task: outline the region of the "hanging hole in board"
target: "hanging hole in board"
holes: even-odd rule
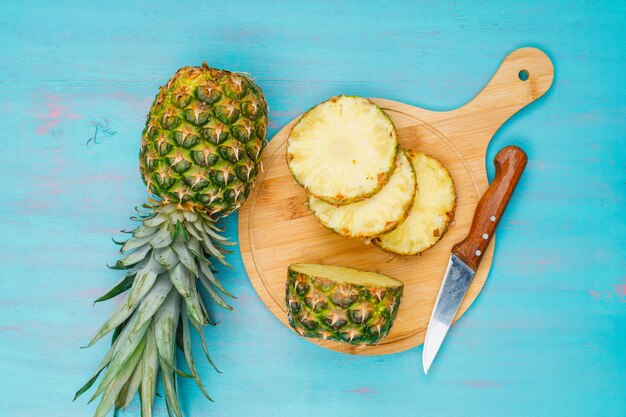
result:
[[[529,74],[527,70],[521,70],[518,74],[518,76],[521,81],[525,81],[528,80],[529,76]]]

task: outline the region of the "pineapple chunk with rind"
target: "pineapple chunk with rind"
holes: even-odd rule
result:
[[[286,307],[288,323],[300,336],[334,341],[355,345],[376,345],[390,332],[399,308],[404,287],[401,282],[393,278],[374,272],[341,266],[297,263],[289,266],[286,287]]]

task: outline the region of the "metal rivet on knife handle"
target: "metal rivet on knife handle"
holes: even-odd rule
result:
[[[488,189],[479,202],[475,212],[472,224],[467,237],[461,242],[453,246],[452,253],[456,255],[475,271],[490,241],[515,188],[527,163],[527,156],[523,150],[515,146],[509,146],[502,149],[496,156],[494,160],[496,171],[495,176]]]

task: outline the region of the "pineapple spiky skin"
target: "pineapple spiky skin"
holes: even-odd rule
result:
[[[267,104],[261,91],[250,78],[242,74],[211,68],[205,63],[199,67],[185,67],[180,69],[159,91],[149,111],[141,140],[140,157],[140,172],[149,191],[166,201],[203,209],[216,218],[222,217],[237,209],[248,196],[259,168],[259,158],[265,143],[267,123]]]
[[[291,264],[288,269],[285,300],[288,320],[291,327],[300,335],[304,337],[335,341],[355,345],[374,345],[379,343],[390,331],[398,311],[403,293],[403,284],[399,281],[381,274],[350,268],[327,265],[305,264]]]

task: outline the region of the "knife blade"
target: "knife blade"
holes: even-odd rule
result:
[[[423,352],[423,367],[426,375],[447,334],[451,324],[470,285],[507,205],[527,163],[527,156],[523,150],[515,146],[507,146],[498,152],[494,160],[496,171],[494,179],[478,203],[469,233],[465,239],[453,246],[449,262],[433,310],[426,335]]]

